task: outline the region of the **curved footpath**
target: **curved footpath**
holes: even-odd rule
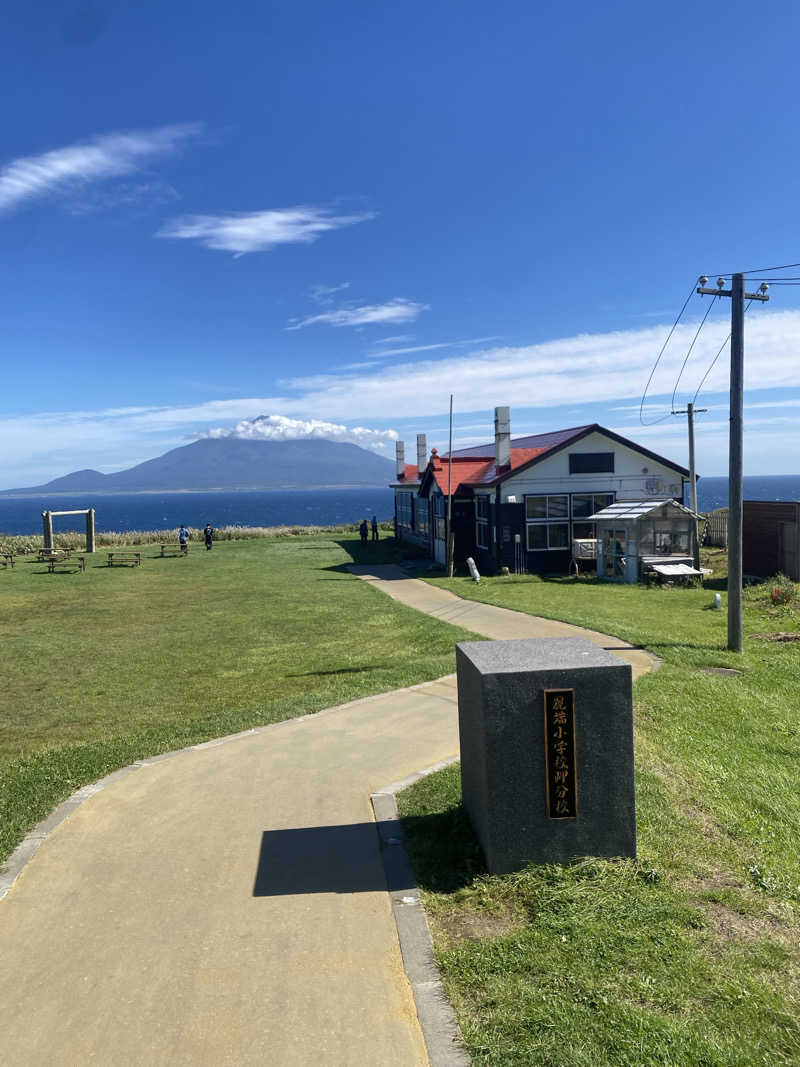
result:
[[[296,1065],[416,1067],[430,1062],[403,964],[369,794],[458,753],[456,682],[450,677],[140,762],[76,794],[25,839],[0,878],[0,1019],[2,1060],[15,1067],[89,1064]],[[634,663],[634,675],[652,667],[654,658],[603,635],[454,597],[390,567],[353,568],[354,572],[402,602],[491,638],[585,636]]]

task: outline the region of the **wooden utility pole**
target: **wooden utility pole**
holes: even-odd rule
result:
[[[697,516],[697,498],[694,426],[694,413],[704,413],[709,409],[695,409],[693,403],[687,403],[687,411],[672,411],[674,415],[687,414],[688,428],[689,467],[690,475],[690,507],[693,513]],[[695,518],[695,546],[694,550],[695,566],[699,568],[699,538],[697,521]]]
[[[707,287],[707,278],[702,276],[696,292],[706,295],[731,297],[731,336],[730,397],[728,548],[728,650],[741,652],[743,647],[742,598],[743,571],[742,564],[743,472],[743,380],[744,358],[744,300],[767,302],[767,284],[762,283],[757,293],[745,293],[744,273],[733,273],[731,290],[725,290],[726,279],[717,278],[717,289]]]
[[[453,394],[450,394],[449,431],[448,470],[448,487],[446,531],[447,535],[447,565],[448,577],[452,578],[454,571],[454,534],[452,530],[452,467],[453,425]]]

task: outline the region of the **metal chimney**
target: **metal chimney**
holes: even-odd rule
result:
[[[495,407],[495,445],[496,465],[498,472],[503,468],[510,468],[511,458],[510,407]]]
[[[396,441],[396,469],[397,478],[400,479],[404,477],[405,473],[404,445],[404,441]]]
[[[421,478],[427,466],[427,447],[425,434],[417,434],[416,440],[417,444],[417,465],[419,476]]]

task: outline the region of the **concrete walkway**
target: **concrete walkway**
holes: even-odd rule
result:
[[[3,1062],[19,1067],[30,1065],[139,1064],[413,1067],[429,1063],[400,953],[368,794],[458,752],[455,680],[449,678],[236,736],[139,764],[81,792],[68,817],[41,826],[18,851],[18,859],[36,850],[0,904],[0,1047]],[[559,636],[562,628],[521,615],[466,602],[384,568],[360,575],[401,600],[490,637]],[[594,635],[609,648],[616,642]]]
[[[596,631],[503,608],[463,599],[445,590],[409,576],[403,569],[393,565],[357,565],[349,568],[351,572],[374,585],[394,599],[425,613],[494,640],[527,638],[581,637],[611,652],[632,665],[634,679],[653,669],[659,661],[651,654],[628,643]]]

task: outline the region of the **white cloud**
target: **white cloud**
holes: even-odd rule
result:
[[[325,233],[374,218],[376,213],[366,212],[347,215],[336,215],[330,208],[305,205],[300,206],[247,213],[231,213],[223,215],[185,215],[166,223],[156,235],[157,237],[196,240],[206,248],[231,252],[239,256],[250,252],[267,251],[281,244],[310,244]]]
[[[395,344],[408,342],[414,339],[414,335],[396,335],[388,337],[382,339],[376,340],[373,343],[377,345],[390,344]]]
[[[392,430],[381,431],[359,426],[351,427],[315,419],[296,419],[275,414],[258,416],[254,419],[244,419],[231,428],[214,428],[195,436],[213,438],[234,437],[246,439],[281,441],[303,439],[321,439],[353,443],[372,450],[382,452],[388,449],[399,436]]]
[[[403,347],[377,351],[370,354],[372,358],[387,358],[394,355],[409,354],[420,352],[436,350],[447,348],[460,347],[487,342],[498,338],[492,336],[477,338],[459,341],[436,343],[407,347]]]
[[[638,401],[666,332],[665,326],[637,330],[575,336],[534,345],[494,347],[438,359],[402,363],[365,374],[300,376],[287,382],[302,407],[324,418],[350,418],[368,414],[373,418],[399,418],[441,414],[450,393],[455,393],[456,409],[462,412],[484,410],[498,404],[545,409],[554,406]],[[745,383],[746,389],[800,388],[800,312],[790,311],[747,316]],[[697,324],[677,329],[651,388],[648,403],[659,413],[668,411],[672,385]],[[721,323],[706,329],[683,378],[695,387],[728,332],[727,324]],[[704,386],[707,395],[727,390],[728,365],[722,356]],[[661,396],[667,398],[659,409],[653,398]]]
[[[190,138],[199,134],[202,128],[198,123],[166,126],[150,130],[110,134],[85,142],[50,151],[44,154],[16,159],[0,170],[0,211],[12,210],[28,200],[83,183],[132,173],[150,159],[175,152]]]
[[[402,298],[394,298],[383,304],[347,307],[320,313],[299,320],[293,319],[287,330],[297,330],[317,323],[326,323],[337,327],[392,323],[402,323],[415,321],[421,312],[430,309],[425,305]]]
[[[313,285],[311,291],[312,299],[316,302],[323,305],[328,305],[333,302],[332,298],[334,294],[350,288],[350,282],[345,282],[335,286]]]

